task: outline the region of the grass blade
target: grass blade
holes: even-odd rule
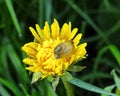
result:
[[[25,87],[26,86],[24,86],[21,84],[18,85],[20,86],[22,90],[25,95],[26,96],[30,96],[27,91]]]
[[[115,85],[112,85],[105,87],[105,90],[111,92],[112,92],[112,90],[117,86]],[[103,94],[100,96],[109,96],[104,94]]]
[[[87,14],[86,14],[77,6],[72,2],[70,0],[66,0],[66,1],[75,11],[89,23],[100,36],[102,39],[103,37],[103,39],[106,43],[110,43],[109,42],[106,37],[105,34],[103,34],[102,30],[99,29],[97,25],[96,27],[96,25]]]
[[[0,86],[0,95],[5,96],[11,96],[7,91],[1,84]]]
[[[46,14],[45,15],[46,21],[48,21],[48,23],[51,23],[51,18],[52,6],[52,1],[50,0],[45,0],[45,7],[46,11],[45,9]]]
[[[113,75],[114,79],[115,82],[118,89],[120,90],[120,79],[115,72],[115,70],[114,70],[110,73]]]
[[[17,18],[14,10],[12,5],[11,0],[5,0],[6,5],[8,9],[12,19],[15,27],[20,37],[22,36],[21,31]]]
[[[62,80],[65,88],[66,90],[67,96],[74,96],[74,93],[73,88],[71,84],[63,80]]]
[[[18,76],[22,75],[21,72],[23,70],[21,64],[21,63],[15,51],[14,50],[12,45],[10,43],[7,47],[7,49],[8,55],[10,59],[12,62],[12,63],[16,70],[19,75]]]
[[[20,80],[20,82],[25,83],[26,83],[28,78],[25,70],[23,69],[22,64],[15,50],[14,49],[12,44],[8,44],[6,47],[8,56],[10,59],[14,68],[15,68],[17,74],[16,75],[18,76],[18,80]]]
[[[95,86],[85,82],[79,79],[75,78],[72,79],[67,82],[71,82],[70,83],[79,87],[85,89],[89,91],[95,92],[100,94],[104,94],[112,96],[116,96],[116,95],[107,91]]]
[[[2,73],[4,77],[8,80],[11,80],[12,82],[12,77],[11,77],[8,65],[7,58],[6,46],[2,45],[4,46],[1,46],[0,51],[0,57],[1,61],[0,59],[1,69],[2,71],[0,73]],[[4,73],[5,71],[5,75]]]
[[[38,3],[39,4],[38,9],[38,18],[39,16],[38,21],[40,26],[43,27],[44,23],[43,24],[44,20],[44,14],[45,16],[44,11],[44,0],[39,0]]]
[[[0,83],[4,85],[5,86],[15,94],[15,96],[22,96],[21,92],[19,90],[15,84],[8,81],[0,77]]]
[[[116,46],[114,45],[109,45],[109,48],[113,55],[117,61],[120,66],[120,52]]]

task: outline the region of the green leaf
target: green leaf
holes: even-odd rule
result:
[[[116,46],[114,45],[109,45],[109,48],[113,55],[117,61],[120,66],[120,52]]]
[[[71,74],[70,73],[66,71],[65,73],[66,74],[61,77],[61,78],[65,80],[63,81],[67,81],[73,78]]]
[[[77,72],[81,71],[85,68],[87,67],[85,66],[80,66],[72,65],[74,66],[70,66],[67,70],[73,72]]]
[[[118,94],[116,95],[120,96],[120,90],[117,88],[116,87],[115,94]]]
[[[14,95],[15,93],[15,96],[23,96],[15,84],[8,81],[0,77],[0,83],[7,87],[7,88],[13,92]]]
[[[11,96],[10,93],[5,89],[7,88],[4,88],[0,83],[0,94],[3,96]]]
[[[72,85],[67,82],[67,81],[72,79],[73,78],[71,74],[70,73],[66,71],[65,73],[66,74],[61,77],[61,78],[63,82],[64,86],[66,90],[67,96],[74,96],[74,93]]]
[[[49,82],[47,82],[47,79],[44,85],[46,85],[47,89],[46,89],[47,91],[47,95],[45,96],[57,96],[56,92],[53,90],[53,88]],[[44,89],[43,88],[43,90],[44,90]],[[42,96],[43,96],[43,95],[42,94]]]
[[[27,91],[27,87],[26,89],[25,86],[23,84],[19,84],[19,85],[21,88],[25,95],[26,96],[30,96]]]
[[[113,75],[114,79],[115,82],[118,89],[120,90],[120,79],[115,72],[115,70],[114,70],[110,73]]]
[[[56,76],[53,81],[52,84],[53,90],[55,91],[57,86],[59,83],[59,78],[60,80],[59,76]]]
[[[57,96],[56,92],[54,91],[52,85],[51,87],[51,82],[50,82],[46,79],[41,79],[43,80],[38,80],[40,81],[36,83],[38,90],[35,89],[35,87],[33,91],[32,89],[32,95],[29,96]]]
[[[15,50],[16,49],[14,49],[12,44],[8,44],[6,47],[8,56],[12,63],[15,69],[19,80],[20,80],[22,79],[23,83],[25,79],[27,79],[26,73],[22,66],[22,64]],[[25,78],[24,79],[24,77],[25,77]]]
[[[42,74],[40,73],[42,72],[37,72],[33,73],[33,75],[31,83],[32,84],[39,80],[40,79]]]
[[[103,0],[106,8],[109,10],[110,10],[111,6],[109,2],[109,0]]]
[[[17,18],[14,10],[12,5],[11,0],[5,0],[5,2],[7,6],[12,19],[15,27],[20,37],[21,35],[22,37],[21,31]]]
[[[62,78],[62,81],[66,90],[66,92],[67,96],[74,96],[74,93],[72,85],[68,82],[67,82],[65,78]],[[64,79],[65,79],[65,80],[64,81]]]
[[[105,91],[112,92],[112,90],[117,86],[115,85],[110,85],[112,86],[108,86],[103,89],[107,90]],[[103,94],[100,96],[109,96],[104,94]]]
[[[51,19],[52,7],[52,0],[45,0],[45,7],[44,5],[45,9],[45,13],[46,11],[45,18],[48,23],[51,23]]]
[[[55,78],[51,76],[47,76],[47,80],[50,82],[52,82],[54,79]]]
[[[72,78],[72,79],[67,82],[69,82],[74,85],[87,90],[90,91],[95,92],[100,94],[104,94],[112,96],[118,96],[114,94],[100,88],[85,82],[81,80],[76,78]]]
[[[0,65],[2,69],[2,71],[0,73],[2,73],[7,80],[11,80],[12,82],[13,79],[10,74],[9,65],[8,67],[7,57],[6,46],[2,45],[0,49],[0,60],[1,58],[0,63],[2,65]],[[6,72],[6,74],[3,73]],[[3,40],[4,40],[4,39],[3,38]]]
[[[45,14],[44,8],[45,10],[44,5],[44,1],[46,0],[39,0],[38,3],[39,4],[38,9],[38,17],[41,17],[39,18],[38,19],[39,24],[42,28],[44,24],[44,22],[43,24],[45,15],[44,12]]]

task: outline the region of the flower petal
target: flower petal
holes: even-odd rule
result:
[[[71,32],[71,22],[69,22],[67,35],[66,36],[66,40],[70,40],[69,39]]]
[[[60,28],[58,23],[56,19],[54,19],[54,21],[52,25],[51,26],[52,35],[52,39],[56,39],[59,35]]]
[[[34,61],[35,62],[37,61],[35,59],[27,58],[26,58],[22,61],[25,63],[29,65],[33,65]]]
[[[74,28],[70,34],[69,39],[67,40],[69,40],[73,39],[76,34],[78,30],[78,28]]]
[[[37,52],[37,51],[29,47],[23,46],[22,49],[23,50],[27,53],[34,54],[38,53]]]
[[[80,32],[74,39],[73,41],[75,45],[79,45],[77,44],[79,43],[82,36],[82,34]]]
[[[84,44],[80,44],[77,48],[75,54],[76,52],[76,59],[83,58],[85,58],[86,51],[85,47],[87,46],[87,43],[82,43]]]
[[[38,43],[31,42],[29,43],[28,43],[23,46],[22,45],[22,50],[26,52],[27,54],[28,55],[33,58],[35,58],[37,51],[37,49],[36,49],[38,45],[36,44]]]
[[[48,39],[49,41],[50,37],[50,29],[48,23],[49,22],[45,22],[45,24],[43,32],[45,39]]]
[[[42,41],[41,40],[36,31],[31,27],[29,27],[30,30],[33,35],[38,42]]]
[[[38,45],[39,44],[34,42],[30,42],[26,44],[21,48],[24,49],[24,47],[29,47],[35,50],[37,50]]]
[[[69,27],[67,23],[65,23],[62,27],[60,35],[61,40],[62,39],[66,39],[67,33],[69,31]]]
[[[35,69],[37,68],[33,67],[26,67],[26,69],[30,71],[35,72]]]
[[[36,29],[40,38],[41,38],[42,41],[43,39],[43,33],[39,25],[37,23],[36,25]]]

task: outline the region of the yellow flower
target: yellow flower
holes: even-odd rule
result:
[[[28,64],[28,67],[26,69],[33,72],[39,72],[41,73],[41,77],[42,79],[48,76],[54,76],[63,75],[65,71],[71,65],[79,59],[85,58],[86,53],[86,49],[85,48],[87,44],[88,43],[79,44],[79,42],[81,38],[82,34],[80,33],[76,35],[76,34],[78,30],[79,29],[75,28],[71,31],[71,25],[70,21],[69,24],[65,23],[62,27],[61,30],[58,23],[56,19],[55,18],[53,23],[50,28],[47,21],[46,23],[45,21],[45,25],[43,29],[40,28],[38,24],[36,24],[36,31],[34,28],[30,27],[29,28],[32,33],[34,37],[34,41],[32,42],[26,43],[22,48],[22,49],[27,55],[27,57],[22,61],[27,64]]]

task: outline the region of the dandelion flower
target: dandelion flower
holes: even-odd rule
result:
[[[82,36],[82,33],[76,34],[78,30],[79,29],[75,28],[72,31],[71,29],[71,25],[70,21],[69,24],[65,23],[64,24],[60,30],[60,28],[57,20],[55,18],[53,23],[49,26],[48,22],[45,22],[45,25],[43,29],[42,30],[38,24],[35,25],[36,29],[29,27],[30,30],[34,37],[34,41],[27,43],[23,46],[22,45],[22,49],[27,55],[27,57],[22,61],[27,64],[29,65],[25,68],[28,70],[34,73],[39,72],[41,73],[41,77],[42,79],[48,76],[58,76],[63,75],[68,68],[70,66],[79,59],[85,58],[86,53],[86,49],[85,48],[87,44],[88,43],[83,43],[81,44],[79,43]]]

